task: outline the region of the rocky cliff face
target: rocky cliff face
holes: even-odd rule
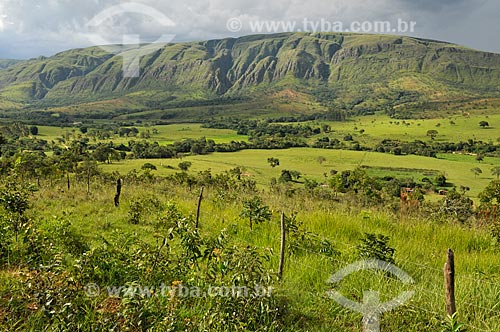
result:
[[[121,57],[108,54],[98,48],[81,49],[64,52],[48,58],[40,58],[9,65],[0,71],[0,98],[16,101],[47,100],[63,100],[71,96],[73,101],[86,98],[107,98],[139,91],[157,91],[163,93],[190,93],[210,97],[243,93],[256,89],[281,84],[286,85],[289,80],[304,86],[322,84],[332,89],[352,89],[375,84],[381,87],[389,87],[404,76],[430,81],[442,87],[477,93],[498,93],[500,78],[500,55],[476,51],[447,43],[404,37],[372,35],[283,33],[284,34],[250,36],[239,38],[187,43],[171,44],[141,59],[141,74],[139,78],[123,78]]]

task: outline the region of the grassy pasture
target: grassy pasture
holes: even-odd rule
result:
[[[278,178],[283,169],[300,171],[304,177],[320,180],[324,179],[324,173],[329,174],[330,170],[335,170],[339,171],[353,169],[359,166],[368,166],[373,168],[368,173],[382,176],[386,174],[402,175],[401,169],[408,169],[409,175],[404,177],[422,176],[414,179],[420,181],[421,177],[429,176],[425,173],[444,173],[447,177],[449,182],[458,186],[463,185],[471,188],[470,195],[475,198],[494,177],[490,173],[490,169],[495,165],[500,165],[500,158],[486,158],[482,163],[478,163],[472,157],[465,160],[453,160],[432,158],[417,156],[396,156],[382,153],[335,150],[323,150],[308,148],[297,148],[285,150],[248,150],[232,153],[215,153],[210,155],[185,157],[183,160],[192,162],[192,166],[189,171],[194,172],[210,169],[214,172],[220,172],[239,166],[244,166],[248,174],[256,180],[259,185],[267,186],[273,177]],[[176,168],[181,159],[165,159],[163,160],[126,160],[100,166],[105,171],[117,171],[126,173],[133,169],[139,169],[145,162],[149,162],[158,167],[157,175],[167,175],[180,170],[166,167]],[[266,162],[269,157],[279,158],[280,166],[273,168]],[[472,167],[479,167],[483,170],[483,174],[475,178],[471,171]],[[396,168],[394,173],[384,171],[383,167],[391,167]],[[325,162],[319,164],[318,157],[326,158]],[[421,169],[415,173],[414,169]]]
[[[471,112],[470,118],[465,117],[458,113],[448,118],[427,119],[417,120],[396,120],[384,115],[378,115],[362,117],[357,117],[345,122],[328,122],[333,131],[329,136],[337,138],[349,134],[353,135],[355,139],[364,145],[372,146],[384,139],[389,139],[405,141],[410,141],[419,140],[430,143],[431,139],[427,134],[427,130],[436,130],[438,134],[435,140],[439,142],[452,142],[467,141],[468,139],[497,142],[500,137],[500,114],[491,114],[483,111]],[[482,129],[478,123],[482,121],[486,121],[490,124],[489,128]],[[364,129],[364,134],[359,132]],[[456,124],[450,124],[451,120]]]
[[[258,225],[253,232],[249,230],[246,222],[238,217],[242,205],[237,201],[217,203],[216,194],[207,189],[201,215],[201,233],[215,235],[223,229],[230,229],[231,243],[244,246],[253,245],[262,248],[271,248],[273,253],[268,268],[275,269],[278,263],[279,241],[279,211],[296,211],[307,229],[333,241],[341,256],[331,259],[308,251],[287,257],[283,282],[276,285],[275,294],[286,298],[288,309],[296,313],[298,319],[288,322],[286,331],[361,331],[361,316],[343,308],[327,297],[326,292],[332,287],[325,282],[335,272],[349,264],[358,260],[355,247],[364,233],[382,233],[391,237],[390,245],[396,249],[396,264],[410,275],[415,281],[413,285],[406,286],[382,274],[362,272],[351,275],[343,280],[336,289],[347,297],[358,302],[362,301],[364,290],[373,289],[381,292],[381,301],[388,301],[404,290],[416,291],[410,302],[382,316],[382,331],[441,331],[440,324],[445,318],[442,267],[448,247],[454,248],[456,257],[457,285],[457,306],[460,313],[460,320],[466,324],[469,330],[498,331],[500,324],[498,311],[500,288],[499,283],[500,273],[494,241],[486,230],[466,228],[458,225],[440,224],[411,219],[396,219],[376,210],[361,211],[345,206],[336,206],[306,197],[287,198],[264,193],[264,199],[274,212],[271,222]],[[134,233],[146,241],[153,241],[153,217],[138,225],[127,223],[127,212],[132,202],[141,198],[156,195],[163,203],[173,199],[186,214],[194,214],[198,192],[174,186],[165,187],[160,184],[142,185],[127,185],[123,188],[122,205],[118,208],[112,207],[113,185],[93,184],[91,195],[85,194],[85,185],[76,185],[70,193],[64,192],[64,183],[51,187],[44,186],[35,195],[33,211],[39,211],[37,217],[49,224],[57,216],[70,219],[74,227],[90,241],[97,242],[117,231],[121,233]],[[14,274],[0,274],[0,294],[8,293],[15,283]]]
[[[139,126],[135,127],[141,132],[148,130],[151,134],[150,141],[156,141],[162,145],[171,144],[177,141],[188,139],[195,139],[203,137],[207,139],[212,139],[217,143],[227,143],[233,141],[244,141],[248,139],[248,136],[238,135],[234,130],[202,128],[200,124],[174,124],[170,125],[166,125],[143,127]],[[71,135],[80,133],[77,128],[65,128],[46,126],[38,126],[39,130],[38,138],[50,141],[54,140],[67,134]],[[101,142],[113,141],[118,144],[122,143],[126,144],[131,140],[137,139],[133,137],[120,137],[117,135]],[[153,134],[155,128],[159,133]]]

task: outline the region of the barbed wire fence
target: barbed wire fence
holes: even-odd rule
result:
[[[337,268],[341,267],[350,263],[335,256],[326,256],[320,252],[303,247],[299,247],[299,251],[315,256],[322,262],[331,264],[321,264],[321,269],[316,265],[309,264],[297,259],[293,259],[295,255],[286,255],[287,262],[279,262],[286,273],[287,266],[294,264],[315,272],[319,275],[325,275],[329,276],[335,272],[333,263],[338,264]],[[476,303],[471,302],[463,298],[458,299],[457,304],[459,313],[461,308],[466,308],[474,312],[481,312],[488,315],[489,320],[496,318],[500,318],[500,297],[495,299],[496,303],[492,308],[488,308]],[[421,262],[414,262],[410,260],[397,258],[398,265],[410,265],[429,272],[434,276],[438,276],[443,277],[444,269],[440,269]],[[462,274],[458,274],[455,279],[459,285],[463,280],[474,284],[482,283],[498,289],[500,295],[500,284],[493,281],[477,278]],[[433,297],[437,299],[444,297],[445,293],[444,280],[439,288],[438,292],[424,288],[415,284],[411,287],[416,293],[425,294],[428,298]],[[419,310],[431,314],[444,320],[448,315],[444,310],[440,313],[434,309],[414,304],[411,301],[404,306],[415,310]],[[320,241],[327,240],[337,247],[341,247],[345,250],[350,251],[355,251],[358,247],[350,243],[342,242],[337,239],[333,240],[321,234],[317,234]],[[259,246],[245,238],[241,237],[237,231],[231,235],[238,241],[250,246],[263,250],[270,249],[265,247]],[[470,323],[461,321],[464,327],[476,331],[494,332],[493,330],[477,326]],[[202,228],[209,231],[220,232],[221,230],[203,223]],[[276,243],[280,243],[281,237],[279,232],[276,232]],[[388,280],[395,280],[388,275],[380,274]],[[273,225],[281,229],[281,222],[279,221]],[[286,239],[289,232],[285,229]],[[488,321],[486,320],[482,323],[487,325]],[[283,278],[287,278],[285,272]],[[336,305],[333,301],[331,305]],[[276,270],[279,270],[278,265]]]

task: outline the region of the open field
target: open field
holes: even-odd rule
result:
[[[435,130],[439,133],[434,140],[438,142],[453,142],[466,141],[470,139],[496,143],[500,137],[500,115],[498,111],[488,110],[471,111],[469,117],[463,117],[460,111],[446,118],[411,120],[401,120],[393,119],[385,115],[364,116],[351,118],[345,122],[326,122],[316,121],[308,123],[314,126],[320,126],[327,123],[333,131],[327,135],[321,133],[319,137],[326,136],[342,140],[344,136],[350,134],[362,145],[372,147],[384,139],[407,141],[421,140],[428,143],[433,140],[426,134],[430,130]],[[218,143],[247,140],[246,136],[237,135],[235,131],[229,130],[201,128],[201,124],[171,124],[173,125],[149,126],[136,126],[140,132],[158,130],[158,134],[152,134],[150,140],[157,141],[161,144],[169,144],[182,139],[205,137],[209,139],[213,139]],[[72,128],[66,128],[43,126],[39,126],[41,139],[51,140],[71,132]],[[117,136],[112,138],[113,142],[126,143],[130,138],[121,138]],[[484,129],[479,126],[480,121],[487,121],[490,126]],[[309,139],[312,143],[317,137]],[[75,128],[75,134],[79,129]]]
[[[415,174],[425,176],[424,172],[412,172],[411,169],[418,169],[441,172],[447,176],[449,182],[457,186],[463,185],[471,188],[470,195],[475,198],[494,177],[490,175],[490,169],[495,165],[500,165],[500,158],[486,158],[481,164],[470,156],[465,157],[466,160],[457,161],[416,156],[396,156],[382,153],[302,148],[283,150],[248,150],[232,153],[218,153],[201,156],[188,156],[181,160],[193,162],[189,172],[196,172],[209,169],[217,173],[239,166],[244,166],[248,174],[256,180],[259,185],[268,186],[272,177],[279,178],[282,169],[301,171],[303,177],[316,179],[320,181],[324,179],[324,173],[330,174],[330,170],[351,170],[359,166],[405,168],[409,170],[410,176]],[[159,169],[155,172],[159,175],[171,174],[180,170],[165,168],[169,166],[176,168],[181,159],[164,159],[162,160],[127,160],[101,165],[102,169],[107,172],[116,171],[126,173],[134,169],[140,170],[141,166],[146,162],[150,162]],[[393,172],[386,169],[382,171],[372,170],[367,173],[375,175],[398,175],[397,170]],[[266,161],[271,157],[278,158],[280,162],[280,167],[272,168]],[[474,166],[483,169],[483,174],[475,178],[471,171]],[[319,155],[325,157],[326,161],[320,164],[318,160]],[[420,181],[421,177],[414,180]]]
[[[171,125],[150,126],[146,127],[137,126],[139,132],[149,131],[151,136],[148,140],[157,142],[163,145],[169,144],[186,139],[195,139],[203,137],[214,140],[217,143],[227,143],[233,141],[245,141],[249,137],[242,135],[237,135],[234,130],[202,128],[200,124],[173,124]],[[49,126],[38,126],[39,130],[38,138],[50,141],[55,140],[66,135],[79,135],[79,128],[64,128]],[[136,139],[133,137],[120,137],[117,135],[107,140],[101,142],[111,141],[118,144],[126,144],[131,140]],[[157,130],[157,134],[153,134],[153,130]]]
[[[430,130],[436,130],[438,133],[434,141],[443,142],[455,142],[466,141],[470,139],[477,140],[497,142],[500,137],[500,115],[498,111],[493,113],[481,111],[475,112],[471,112],[470,117],[464,117],[458,112],[454,115],[447,118],[426,119],[418,120],[397,120],[384,115],[378,115],[353,118],[345,122],[328,122],[334,132],[328,136],[337,138],[349,134],[353,135],[354,139],[367,146],[373,146],[378,142],[387,139],[406,141],[420,140],[426,142],[430,142],[431,138],[426,134]],[[483,129],[479,126],[480,121],[487,121],[491,127]],[[362,134],[359,131],[365,130]],[[455,124],[450,124],[451,120]]]

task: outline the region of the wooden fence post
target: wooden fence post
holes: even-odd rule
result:
[[[195,228],[198,228],[199,226],[199,222],[201,207],[201,205],[203,197],[204,187],[202,187],[200,193],[198,201],[197,210],[196,219]]]
[[[455,292],[455,275],[454,254],[451,249],[448,249],[447,254],[447,262],[445,263],[444,272],[446,292],[446,309],[448,316],[452,316],[456,313]]]
[[[278,271],[278,275],[279,279],[282,279],[283,272],[284,266],[285,253],[286,235],[285,214],[286,213],[282,212],[281,217],[281,238],[280,255],[280,259]]]
[[[90,194],[90,182],[91,178],[90,167],[90,161],[87,161],[88,165],[87,166],[87,194]]]
[[[118,178],[116,184],[116,193],[114,197],[114,203],[115,207],[118,207],[120,203],[120,199],[122,184],[122,179]]]

